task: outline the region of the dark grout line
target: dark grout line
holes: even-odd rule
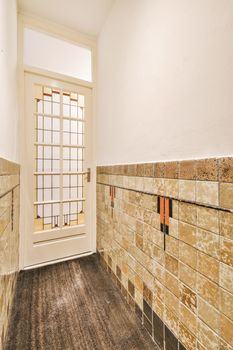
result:
[[[173,197],[165,196],[163,195],[164,198],[169,198],[169,199],[177,201],[181,203],[191,204],[195,205],[209,209],[214,209],[220,211],[231,213],[233,212],[232,210],[216,206],[212,205],[208,205],[201,203],[192,201],[184,200]],[[107,186],[111,187],[110,186],[124,190],[145,194],[152,196],[163,196],[160,194],[154,194],[147,192],[139,190],[132,189],[119,186],[110,185],[105,183],[99,182],[96,183],[98,184]]]

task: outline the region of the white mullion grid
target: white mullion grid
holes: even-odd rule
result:
[[[62,200],[56,200],[44,201],[40,201],[34,202],[34,205],[49,204],[64,203],[80,202],[81,202],[85,201],[85,197],[81,197],[83,198],[66,199]]]
[[[51,206],[51,227],[53,230],[53,223],[55,223],[55,219],[53,215],[54,213],[54,209],[52,204]],[[51,200],[53,200],[53,177],[54,176],[50,175],[50,179],[51,187],[50,192],[51,196]],[[53,147],[50,148],[51,156],[51,170],[53,171],[54,162],[53,155]],[[53,144],[53,120],[54,119],[50,118],[51,122],[51,140]],[[51,94],[51,111],[53,111],[53,91]]]
[[[59,147],[62,145],[60,144],[46,143],[42,142],[44,143],[35,142],[35,145],[38,146],[48,146]],[[73,145],[68,144],[64,144],[63,147],[74,148],[78,148],[82,149],[86,147],[83,146]]]
[[[42,188],[42,199],[44,203],[44,177],[43,175]],[[42,109],[44,115],[44,103],[43,86],[42,88]],[[45,227],[44,223],[45,219],[44,221],[45,212],[44,205],[42,205],[43,211],[42,210],[43,214],[42,216],[43,218],[43,231],[44,229],[44,225]],[[44,117],[43,115],[42,124],[43,135],[42,140],[44,144]],[[42,168],[43,172],[45,170],[44,167],[44,147],[41,148],[43,149],[42,154],[43,164]],[[40,143],[38,143],[37,148],[39,144]]]
[[[58,120],[60,117],[60,115],[53,115],[42,113],[36,112],[33,114],[45,117],[57,118]],[[78,118],[66,116],[62,116],[63,119],[76,121],[85,122],[85,120],[77,117]],[[84,107],[81,108],[84,109]]]
[[[62,176],[63,172],[63,116],[63,90],[60,90],[60,195],[59,214],[60,220],[59,226],[61,230],[63,226],[63,174]]]
[[[34,115],[34,140],[36,140],[37,142],[38,134],[37,136],[38,130],[38,115]],[[34,155],[36,158],[36,162],[34,158],[34,169],[38,170],[38,159],[37,161],[38,155],[38,146],[34,146]],[[38,201],[38,176],[36,176],[36,181],[34,181],[34,186],[36,186],[36,188],[34,190],[34,199],[36,196],[36,201]],[[35,108],[37,112],[38,108],[38,103],[37,99],[34,98],[34,102],[33,109]],[[37,206],[36,208],[34,204],[34,222],[35,222],[35,213],[36,215],[36,219],[38,215],[38,208]],[[34,225],[34,231],[35,229],[35,224]]]
[[[83,171],[84,172],[67,171],[69,172],[35,172],[34,175],[61,175],[59,174],[66,175],[84,175],[87,173]]]
[[[69,171],[71,171],[71,163],[72,165],[71,156],[71,148],[69,148]],[[69,142],[71,145],[71,122],[69,119]],[[71,198],[71,175],[69,175],[69,198]],[[71,205],[69,201],[69,209],[68,220],[67,224],[70,225],[70,219]],[[69,110],[71,116],[71,100],[70,101]],[[70,100],[71,99],[71,94],[70,96]]]

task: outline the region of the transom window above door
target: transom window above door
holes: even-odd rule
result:
[[[72,43],[42,32],[30,29],[31,28],[24,28],[24,55],[23,59],[25,65],[38,68],[76,78],[89,82],[92,82],[92,50],[88,47],[83,46]]]

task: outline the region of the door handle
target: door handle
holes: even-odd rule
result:
[[[91,168],[87,168],[87,171],[82,174],[87,175],[87,182],[91,182]]]

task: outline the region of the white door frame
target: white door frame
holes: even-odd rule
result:
[[[19,137],[20,147],[25,136],[24,132],[25,128],[25,124],[24,115],[25,111],[24,76],[25,72],[28,72],[57,80],[90,88],[92,89],[92,136],[92,164],[91,185],[90,183],[92,197],[91,216],[91,251],[92,253],[96,252],[96,172],[96,155],[95,151],[96,147],[95,136],[95,129],[96,89],[96,38],[79,33],[69,28],[31,16],[20,13],[18,16],[18,85],[19,95],[18,99],[19,105]],[[67,41],[89,47],[92,52],[92,68],[93,82],[89,82],[44,70],[32,67],[26,66],[23,63],[24,28],[30,28],[39,31],[44,32],[48,34]],[[26,246],[25,243],[26,240],[24,228],[25,224],[23,215],[20,215],[20,235],[19,258],[19,269],[21,270],[25,268],[25,264],[24,259]],[[22,209],[24,204],[22,188],[20,188],[20,205]],[[23,154],[20,148],[20,163],[22,163]],[[70,257],[53,261],[56,262],[70,259]],[[51,264],[51,262],[39,265]]]

